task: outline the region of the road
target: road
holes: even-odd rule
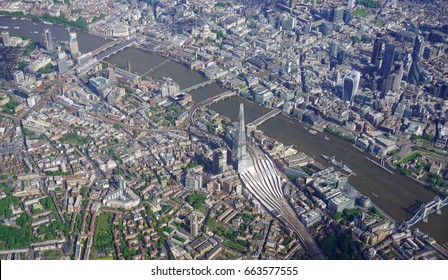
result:
[[[39,110],[45,103],[47,101],[51,100],[53,96],[72,75],[76,70],[78,66],[76,66],[63,75],[62,79],[58,80],[57,80],[51,84],[51,88],[46,96],[42,98],[33,106],[28,109],[17,117],[16,121],[11,129],[0,138],[0,142],[4,142],[7,138],[11,136],[16,129],[21,123],[23,119],[27,117],[30,113],[36,110]],[[11,85],[11,82],[7,83]],[[19,85],[15,85],[16,87]]]

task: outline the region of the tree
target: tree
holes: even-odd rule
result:
[[[434,135],[429,134],[425,133],[423,136],[424,139],[431,142],[433,141]]]
[[[340,212],[335,212],[334,215],[334,219],[337,221],[341,219],[342,217],[342,213]]]
[[[81,189],[81,195],[84,197],[88,196],[87,195],[87,191],[88,193],[89,187],[87,186],[83,187]]]
[[[352,42],[352,44],[355,44],[360,42],[360,38],[356,35],[352,35],[350,38]]]

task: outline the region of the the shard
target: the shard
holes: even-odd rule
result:
[[[232,150],[232,162],[233,162],[237,172],[242,172],[246,168],[247,162],[246,136],[245,128],[244,115],[244,106],[241,102],[239,111],[238,122],[237,127],[233,143]]]

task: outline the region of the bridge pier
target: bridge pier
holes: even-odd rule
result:
[[[441,208],[440,208],[436,210],[436,214],[441,215],[442,213]]]

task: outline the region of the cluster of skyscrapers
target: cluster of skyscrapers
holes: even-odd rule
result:
[[[79,50],[76,32],[72,31],[70,31],[69,36],[68,49],[73,59],[74,59],[78,58],[81,54]],[[48,52],[52,52],[55,48],[51,31],[50,29],[46,29],[44,32],[44,43],[45,47]]]
[[[408,57],[403,57],[401,50],[392,42],[388,42],[380,34],[374,40],[370,63],[375,67],[375,71],[377,78],[373,77],[372,84],[372,89],[376,89],[380,90],[383,97],[388,91],[397,92],[400,88],[405,71],[408,71],[407,80],[410,84],[419,85],[422,83],[421,66],[421,60],[424,49],[424,40],[422,36],[416,36],[414,40],[412,54]],[[343,86],[342,99],[351,103],[358,91],[361,74],[359,71],[353,70],[344,77]],[[338,46],[337,42],[333,42],[330,46],[330,55],[336,60],[339,55]]]

